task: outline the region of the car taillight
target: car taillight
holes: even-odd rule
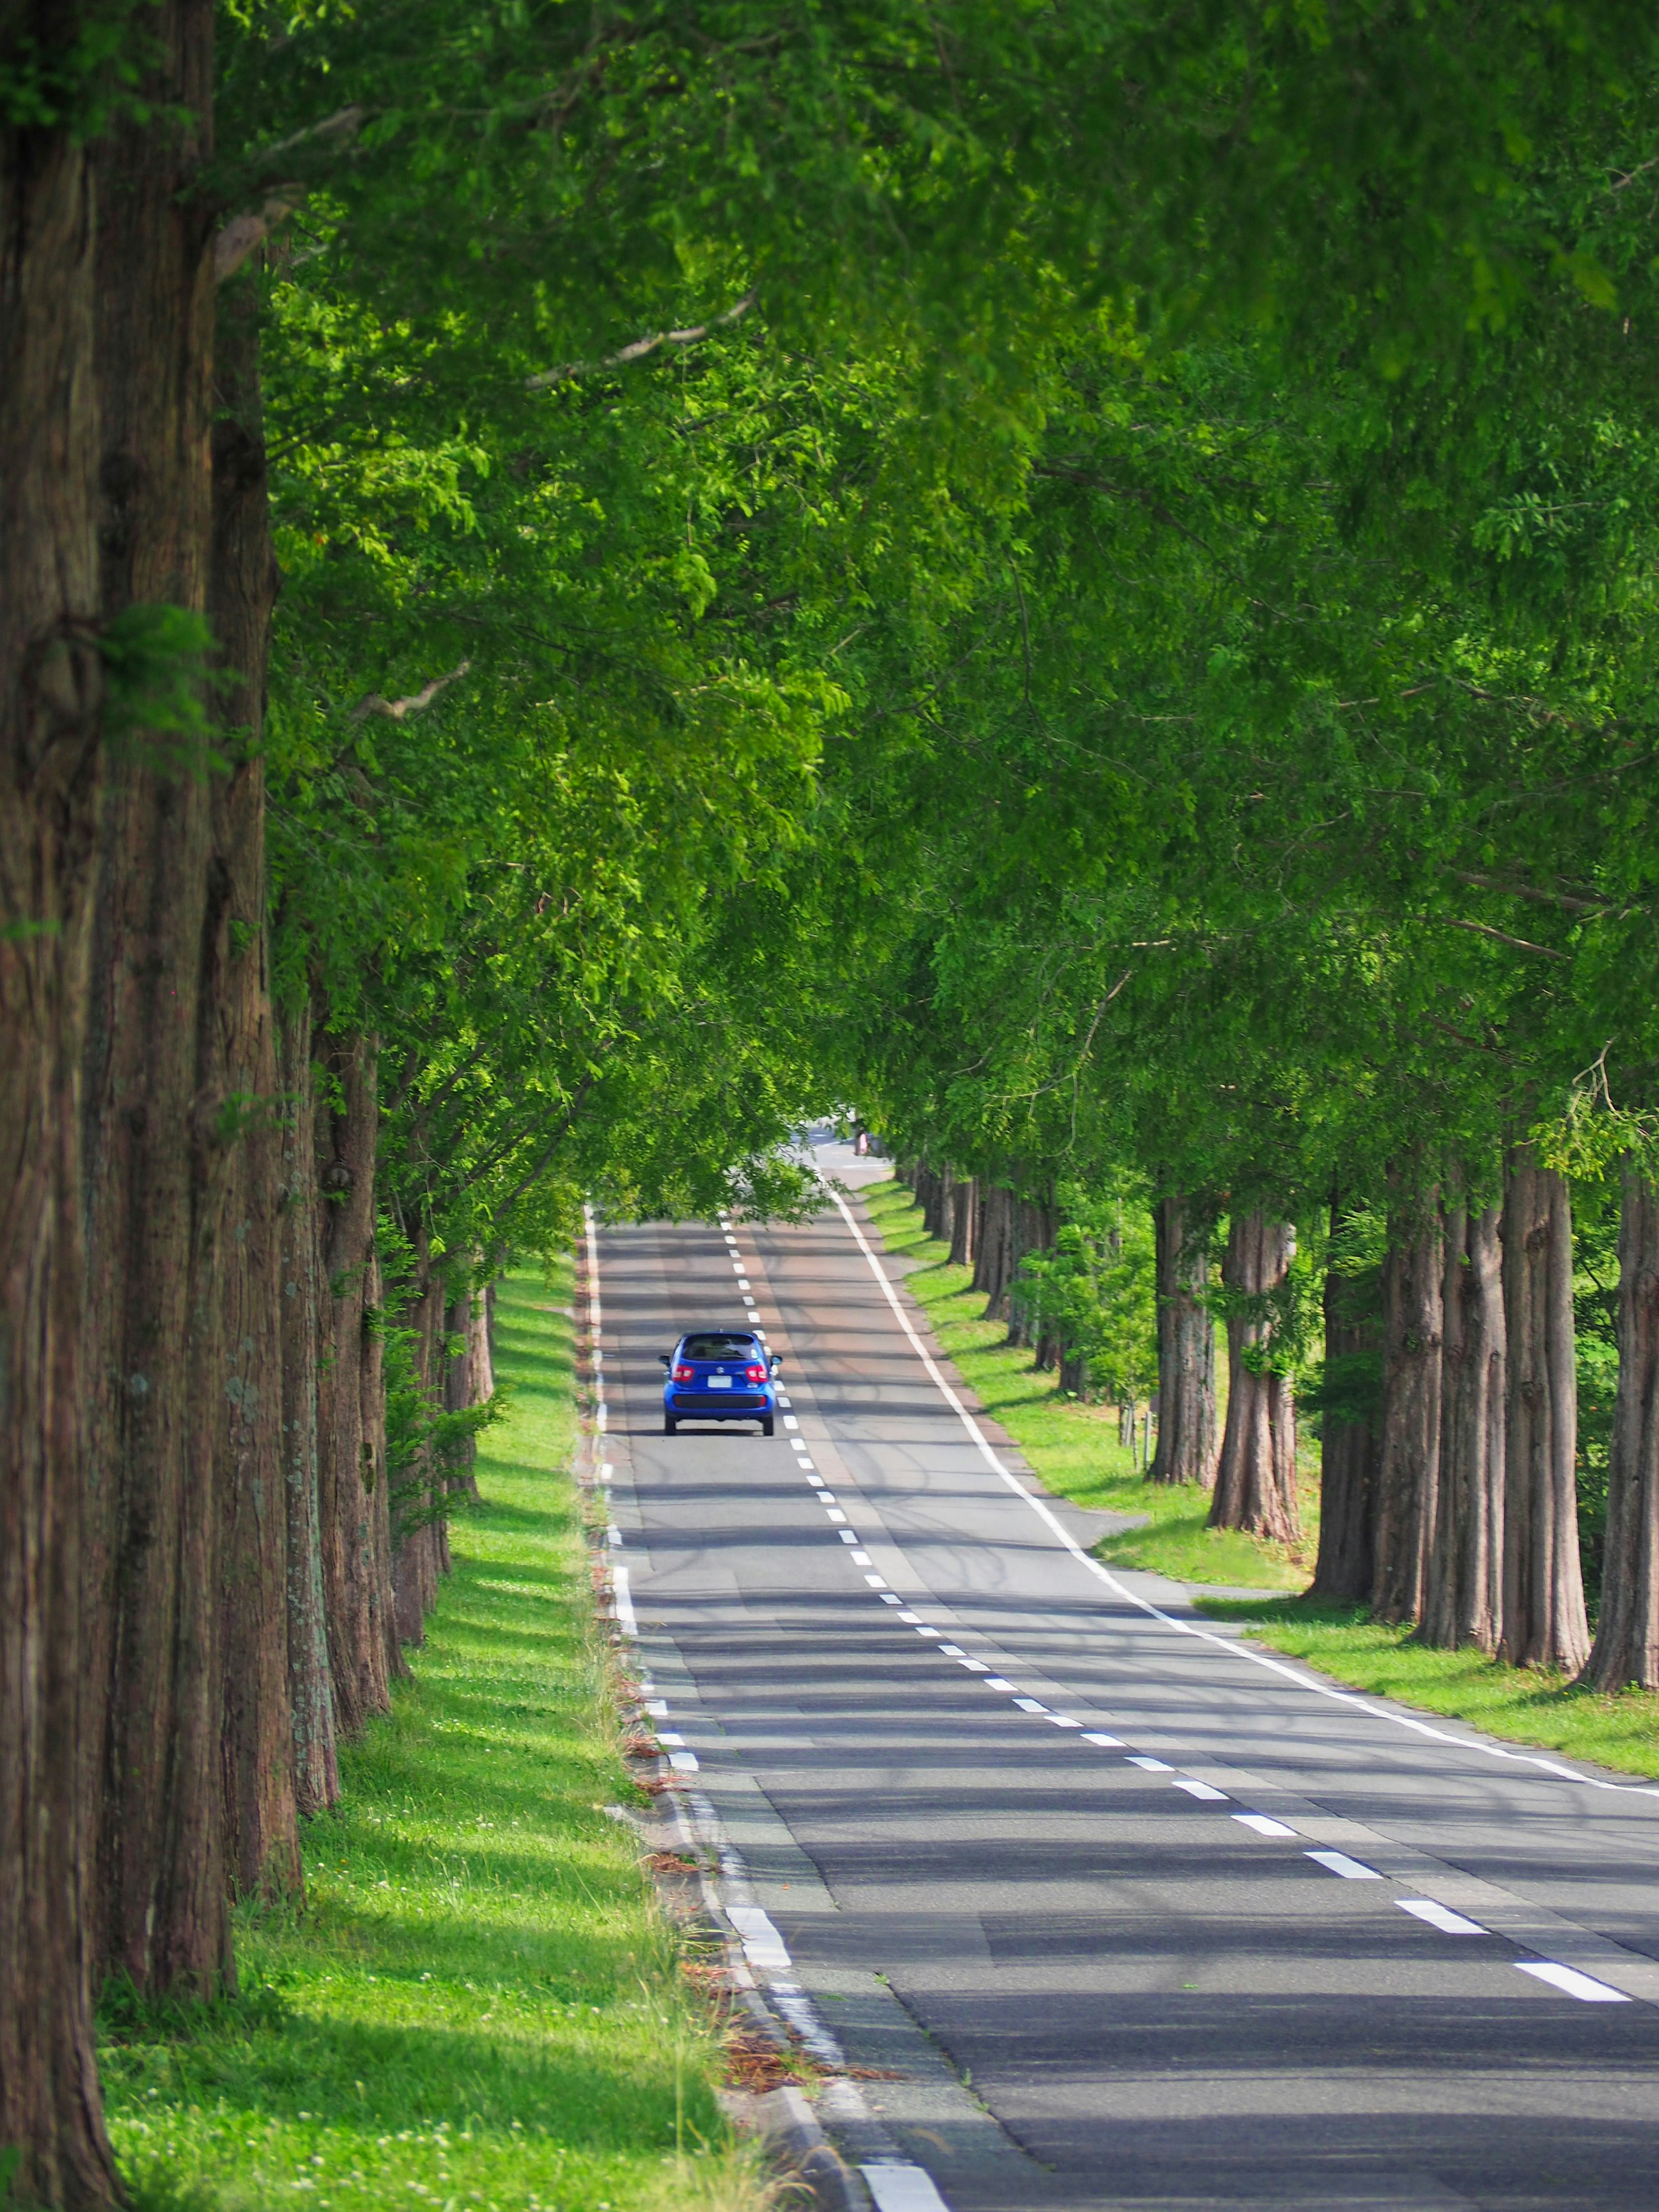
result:
[[[767,1370],[762,1364],[755,1364],[747,1366],[744,1370],[745,1380],[752,1384],[760,1384],[764,1382],[767,1378]]]
[[[684,1363],[678,1363],[672,1369],[672,1379],[677,1382],[688,1382],[694,1379],[694,1370],[691,1365]]]

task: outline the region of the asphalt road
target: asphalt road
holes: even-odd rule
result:
[[[890,2076],[866,2085],[889,2147],[926,2168],[954,2212],[1056,2207],[1195,2212],[1200,2208],[1648,2212],[1659,2206],[1659,1793],[1328,1686],[1203,1623],[1175,1586],[1090,1563],[990,1424],[963,1419],[903,1322],[927,1334],[895,1265],[861,1248],[852,1219],[833,1212],[805,1229],[646,1224],[599,1232],[606,1458],[625,1585],[678,1759],[747,1863],[757,1928],[854,2063]],[[682,1328],[750,1311],[783,1357],[793,1430],[661,1429],[659,1355]]]

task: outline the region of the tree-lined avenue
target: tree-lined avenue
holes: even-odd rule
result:
[[[1013,2206],[1632,2207],[1647,2203],[1659,2099],[1659,1793],[1352,1696],[1201,1626],[1177,1587],[1133,1574],[1101,1579],[1039,1510],[998,1474],[924,1367],[847,1220],[830,1211],[806,1227],[617,1225],[598,1231],[607,1464],[642,1656],[709,1797],[744,1841],[757,1895],[850,2059],[908,2075],[868,2090],[902,2147],[961,2212]],[[783,1358],[794,1429],[769,1443],[737,1427],[660,1434],[658,1353],[681,1327],[741,1312],[731,1238],[761,1323]],[[902,2014],[933,2038],[998,2124],[921,2093]],[[880,1976],[903,2011],[883,2013]]]

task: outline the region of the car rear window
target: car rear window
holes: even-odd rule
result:
[[[690,1335],[683,1341],[682,1358],[693,1361],[746,1359],[755,1356],[755,1340],[747,1335]]]

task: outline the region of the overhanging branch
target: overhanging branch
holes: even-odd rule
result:
[[[707,337],[714,331],[742,319],[756,303],[757,293],[753,289],[731,307],[701,325],[665,331],[635,340],[614,354],[595,362],[569,363],[526,378],[526,389],[544,389],[567,380],[628,364],[645,357],[664,345],[687,346]]]

